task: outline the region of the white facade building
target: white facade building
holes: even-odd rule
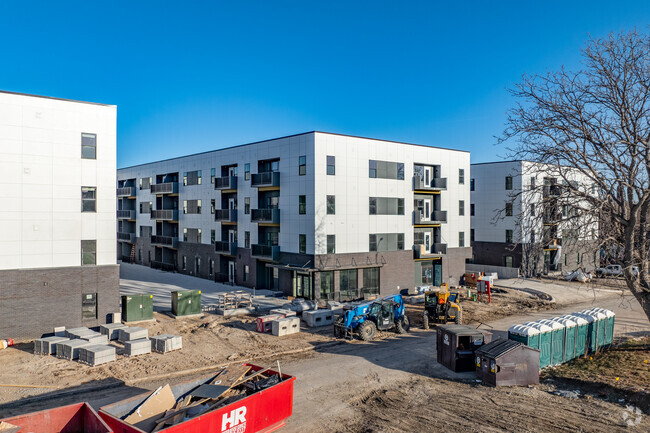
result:
[[[114,188],[116,180],[116,106],[5,92],[0,93],[0,335],[14,338],[38,336],[56,326],[77,326],[104,323],[105,313],[117,311],[119,304],[119,273],[115,258],[116,250],[116,233]],[[35,324],[22,323],[24,317],[33,317]]]
[[[469,152],[318,132],[311,132],[131,167],[118,170],[118,190],[120,257],[140,263],[251,287],[279,289],[290,295],[312,298],[351,298],[355,295],[393,292],[398,289],[459,279],[464,270],[465,259],[471,256],[469,244]]]

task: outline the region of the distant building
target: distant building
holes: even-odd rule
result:
[[[471,243],[473,251],[473,263],[477,264],[521,269],[523,274],[551,273],[579,268],[593,269],[596,263],[595,231],[597,226],[593,219],[577,215],[578,208],[584,206],[579,199],[569,197],[562,185],[566,182],[579,182],[587,192],[591,188],[577,171],[562,169],[562,175],[570,174],[572,179],[564,179],[553,166],[524,161],[506,161],[502,162],[471,164],[471,202],[470,206],[471,222]]]
[[[287,295],[312,299],[349,299],[395,292],[409,287],[458,281],[471,254],[469,242],[469,152],[319,132],[301,134],[135,166],[118,170],[118,222],[119,258],[150,266],[260,289],[282,290]]]
[[[0,92],[0,338],[27,339],[51,332],[54,326],[94,326],[104,322],[108,313],[119,311],[119,270],[116,260],[115,184],[116,180],[116,106],[5,92]]]

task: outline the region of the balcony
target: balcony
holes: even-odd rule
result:
[[[262,173],[252,174],[252,181],[251,183],[253,187],[280,187],[280,172],[266,172]]]
[[[178,182],[164,182],[166,183],[152,184],[150,188],[152,194],[160,195],[165,194],[178,194],[179,186]]]
[[[433,243],[428,251],[425,245],[421,244],[417,244],[413,246],[414,255],[414,259],[420,259],[437,257],[441,255],[445,255],[447,252],[447,244],[439,243]]]
[[[543,224],[547,225],[559,223],[562,218],[562,215],[558,212],[553,212],[546,211],[543,215]]]
[[[422,213],[416,209],[413,213],[413,224],[417,225],[438,224],[447,222],[447,211],[432,211],[428,220],[424,219]]]
[[[120,197],[135,197],[136,195],[136,188],[134,187],[120,187],[122,188],[117,188],[117,196]]]
[[[155,269],[160,269],[164,271],[175,271],[175,264],[162,262],[158,261],[151,261],[151,267]]]
[[[170,248],[178,248],[178,237],[165,236],[151,235],[151,244],[156,245],[162,246]]]
[[[151,209],[150,218],[155,220],[178,221],[179,212],[177,209],[171,210],[155,210]]]
[[[251,222],[264,223],[280,224],[280,209],[272,209],[252,209],[251,216]]]
[[[237,242],[228,242],[218,241],[216,242],[215,243],[215,249],[216,253],[224,254],[234,256],[237,254]]]
[[[413,178],[413,190],[435,191],[446,190],[447,188],[447,178],[433,178],[428,185],[420,176],[416,175]]]
[[[257,244],[252,244],[252,256],[254,257],[268,259],[275,261],[279,261],[280,247],[278,246],[272,246]]]
[[[135,233],[130,233],[118,232],[117,235],[118,241],[122,242],[135,243],[136,235]]]
[[[237,223],[237,209],[215,209],[215,222],[226,222]]]
[[[136,211],[134,210],[117,210],[117,218],[120,219],[124,219],[135,220],[136,218]]]
[[[237,189],[237,176],[225,176],[227,177],[215,178],[215,190],[233,190]]]

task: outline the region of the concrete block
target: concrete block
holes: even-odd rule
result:
[[[148,331],[146,328],[136,327],[127,327],[119,330],[119,335],[118,340],[123,343],[129,341],[141,339],[148,338]]]
[[[98,333],[86,327],[78,327],[80,328],[66,329],[66,334],[65,336],[71,339],[75,339],[88,337],[93,336]]]
[[[92,345],[91,343],[85,340],[81,339],[72,339],[74,340],[69,340],[58,343],[56,343],[56,354],[57,358],[72,360],[79,359],[79,352],[80,348]]]
[[[56,354],[56,344],[64,341],[68,341],[69,339],[65,337],[55,336],[46,337],[34,340],[34,354],[43,355],[52,355]]]
[[[100,325],[100,333],[107,336],[109,340],[117,340],[119,337],[119,330],[122,329],[127,328],[127,326],[121,323],[112,323],[110,324]]]
[[[109,343],[108,337],[107,335],[97,334],[98,335],[94,335],[87,337],[82,338],[81,340],[85,340],[94,345],[105,345]]]
[[[284,317],[296,316],[296,311],[295,311],[288,309],[272,309],[268,312],[271,314],[278,314],[283,316]]]
[[[120,324],[122,320],[121,317],[121,312],[116,312],[118,313],[111,313],[109,314],[109,318],[111,322],[111,324]]]
[[[151,337],[151,350],[160,353],[164,353],[175,350],[178,350],[182,348],[182,337],[168,334],[164,334],[160,335]]]
[[[280,314],[270,314],[272,315],[261,316],[256,319],[256,328],[257,332],[263,333],[267,332],[271,332],[272,325],[272,321],[275,320],[285,318],[285,316]]]
[[[287,317],[289,318],[279,319],[272,321],[272,334],[276,336],[281,336],[288,335],[300,332],[300,318],[296,317]]]
[[[66,330],[65,326],[61,326],[63,327],[55,327],[53,330],[54,336],[65,337],[66,337]]]
[[[312,311],[307,311],[303,312],[302,318],[306,323],[308,327],[316,327],[323,326],[332,325],[334,320],[334,314],[332,310],[316,310]]]
[[[128,341],[124,343],[125,347],[124,354],[126,356],[134,356],[138,355],[147,354],[151,352],[151,341],[147,338],[140,339]]]
[[[94,366],[113,361],[116,359],[116,352],[115,347],[107,345],[91,345],[82,347],[79,350],[79,361]]]

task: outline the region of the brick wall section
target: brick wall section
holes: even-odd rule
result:
[[[107,314],[119,311],[119,265],[98,266],[0,271],[0,338],[12,338],[19,341],[33,339],[52,332],[55,326],[65,326],[69,328],[83,326],[91,327],[106,323]],[[97,293],[97,318],[92,320],[82,320],[81,315],[82,294]]]

